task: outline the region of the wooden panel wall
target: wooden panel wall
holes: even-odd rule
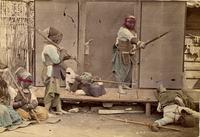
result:
[[[154,42],[152,47],[141,51],[141,57],[140,61],[141,69],[134,71],[140,76],[136,78],[140,83],[139,87],[146,88],[155,88],[155,81],[163,80],[167,83],[167,87],[176,88],[180,88],[182,81],[181,77],[183,69],[183,53],[185,10],[185,2],[178,2],[170,1],[166,2],[158,1],[154,2],[144,1],[141,8],[141,2],[128,0],[124,1],[110,0],[103,0],[105,1],[97,0],[94,1],[86,0],[73,1],[55,0],[50,1],[36,1],[36,27],[43,29],[52,25],[63,31],[65,37],[61,45],[64,45],[73,55],[78,56],[80,63],[77,68],[79,72],[88,71],[95,75],[99,76],[103,79],[113,79],[111,70],[112,70],[111,58],[112,52],[112,47],[115,41],[117,32],[123,21],[124,16],[128,14],[132,14],[136,15],[138,21],[137,24],[137,28],[138,32],[142,31],[140,37],[145,41],[169,30],[173,31],[166,37],[162,38],[162,40]],[[43,46],[42,38],[36,34],[36,81],[36,85],[42,85],[40,77],[42,68],[41,53]],[[85,54],[85,42],[91,39],[93,39],[89,47],[89,54]],[[69,16],[65,17],[63,15],[64,10],[66,10],[72,18],[78,28],[74,29],[74,25],[71,21]],[[65,46],[68,45],[74,45],[75,42],[75,46]]]
[[[89,53],[85,55],[85,60],[84,69],[87,71],[91,72],[93,75],[101,77],[103,79],[109,80],[113,79],[112,70],[112,48],[114,44],[116,39],[117,33],[119,29],[123,23],[125,16],[129,15],[130,14],[135,15],[137,18],[137,13],[136,2],[117,2],[113,1],[115,2],[87,2],[86,9],[86,41],[93,39],[89,47]]]
[[[185,20],[185,9],[186,7],[184,2],[142,2],[142,12],[141,37],[144,42],[158,35],[167,31],[171,32],[159,40],[155,41],[148,47],[144,50],[141,50],[140,69],[140,88],[154,88],[158,86],[157,82],[162,82],[166,88],[182,88],[183,59],[184,36]]]

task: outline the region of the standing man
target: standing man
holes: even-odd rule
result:
[[[60,87],[59,80],[65,76],[65,71],[60,65],[60,64],[63,60],[60,56],[60,50],[58,46],[57,46],[61,41],[63,37],[63,34],[56,29],[52,27],[48,27],[50,28],[45,29],[46,36],[48,39],[48,41],[46,41],[42,52],[42,59],[44,66],[42,77],[45,87],[45,95],[44,100],[45,108],[49,111],[51,107],[56,107],[57,114],[66,114],[67,112],[62,109],[61,105],[60,94],[60,90],[59,92]],[[70,56],[66,58],[68,59],[71,57]]]
[[[113,67],[112,72],[113,72],[115,77],[118,82],[124,82],[124,84],[119,84],[118,89],[119,87],[119,93],[126,93],[122,90],[125,89],[130,89],[131,85],[132,81],[133,83],[132,77],[132,73],[133,65],[135,62],[135,53],[133,50],[138,47],[144,48],[144,42],[140,41],[139,40],[137,34],[135,30],[136,19],[134,16],[130,15],[125,18],[123,26],[121,26],[118,32],[115,45],[113,47],[113,54],[112,61]]]

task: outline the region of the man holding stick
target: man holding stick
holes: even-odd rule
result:
[[[136,19],[134,16],[130,15],[125,18],[123,26],[121,27],[120,28],[117,35],[116,42],[113,47],[113,54],[112,61],[113,67],[112,71],[117,81],[120,82],[124,83],[125,84],[120,84],[118,85],[119,91],[119,93],[126,93],[122,90],[125,89],[130,89],[131,85],[132,81],[133,83],[132,77],[132,73],[133,65],[135,62],[135,52],[133,52],[131,51],[138,47],[144,48],[144,42],[140,41],[135,30]],[[124,52],[128,52],[128,54],[126,53]]]
[[[52,27],[48,27],[50,28],[45,29],[46,36],[45,41],[46,39],[45,44],[42,53],[42,59],[44,66],[42,74],[42,78],[45,86],[45,94],[44,101],[45,107],[49,112],[51,107],[56,107],[56,114],[66,114],[69,112],[64,111],[61,106],[60,93],[60,87],[59,80],[62,79],[64,80],[65,78],[65,70],[61,67],[60,63],[64,60],[70,59],[72,57],[68,55],[66,53],[64,57],[61,51],[63,50],[57,45],[61,42],[61,41],[63,37],[63,34],[56,29]]]

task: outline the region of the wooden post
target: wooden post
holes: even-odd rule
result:
[[[139,88],[140,80],[140,51],[137,51],[136,54],[136,62],[133,66],[133,70],[132,74],[133,72],[132,81],[133,79],[135,83],[136,82],[135,86],[133,83],[132,86],[132,87],[137,88]],[[136,29],[138,33],[138,38],[141,39],[141,15],[142,3],[141,1],[137,1],[136,4],[135,8],[134,9],[134,16],[135,16],[137,21],[136,24]]]
[[[151,114],[151,104],[149,102],[145,104],[145,113],[148,118]]]
[[[79,22],[78,35],[78,53],[77,57],[79,62],[81,62],[78,65],[78,72],[80,72],[80,73],[84,71],[84,66],[85,58],[84,54],[85,48],[85,35],[86,19],[86,1],[84,0],[79,0],[78,5],[79,3],[78,8],[78,14],[79,12],[78,17],[79,21],[77,22]]]

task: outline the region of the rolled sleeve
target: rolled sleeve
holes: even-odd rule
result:
[[[60,59],[57,48],[55,46],[51,45],[47,45],[44,47],[43,54],[44,55],[48,55],[48,56],[52,62],[53,64],[57,64],[60,63]]]

